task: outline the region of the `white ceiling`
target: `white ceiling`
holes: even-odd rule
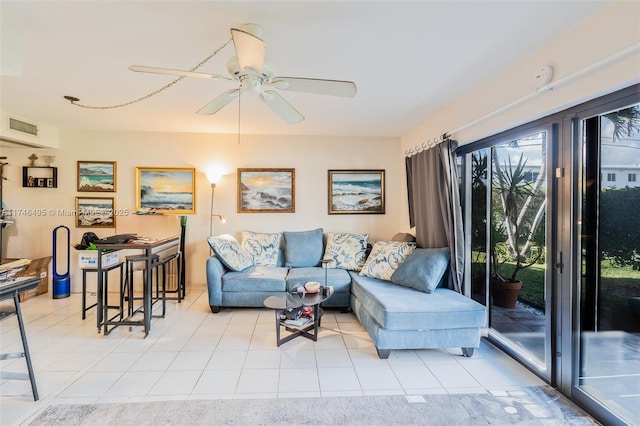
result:
[[[116,109],[84,109],[70,104],[63,96],[76,96],[82,104],[101,106],[120,104],[142,97],[170,82],[175,77],[130,72],[128,66],[134,64],[190,70],[230,38],[230,28],[250,22],[263,27],[268,57],[279,75],[356,81],[358,92],[354,99],[290,92],[280,93],[307,118],[298,125],[287,125],[256,98],[247,94],[242,97],[240,126],[243,133],[367,136],[399,136],[451,102],[492,79],[572,27],[608,6],[608,1],[152,1],[0,1],[1,29],[0,109],[9,114],[61,129],[94,129],[144,131],[237,133],[238,129],[238,102],[233,102],[215,115],[203,116],[194,113],[220,93],[236,86],[232,82],[187,78],[149,99]],[[226,62],[234,53],[231,43],[198,71],[226,74]]]

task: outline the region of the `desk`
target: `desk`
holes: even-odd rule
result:
[[[33,289],[37,287],[40,281],[40,277],[24,277],[10,280],[4,282],[0,282],[0,301],[13,298],[15,310],[7,312],[0,313],[0,319],[5,319],[15,315],[17,316],[23,347],[23,352],[17,353],[0,354],[0,360],[11,359],[25,356],[29,378],[35,402],[39,399],[37,388],[26,337],[20,306],[19,293],[25,291]],[[11,374],[12,378],[16,378],[23,379],[20,374]]]
[[[97,267],[98,271],[97,299],[98,307],[98,323],[102,324],[105,336],[109,334],[109,326],[117,327],[122,325],[135,326],[144,326],[145,338],[150,331],[152,312],[152,258],[155,253],[169,250],[175,247],[179,248],[180,236],[171,236],[171,237],[149,240],[134,240],[128,243],[114,244],[94,243],[98,249]],[[108,317],[106,304],[103,303],[103,281],[102,254],[106,251],[121,250],[126,249],[143,250],[144,256],[145,267],[148,272],[143,284],[143,320],[133,320],[130,316],[126,318],[117,320],[109,320]]]

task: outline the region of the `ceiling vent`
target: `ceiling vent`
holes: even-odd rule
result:
[[[33,136],[38,136],[38,125],[13,118],[14,117],[9,117],[9,129],[27,134]]]
[[[59,148],[59,130],[50,126],[17,116],[0,111],[0,148],[18,148],[23,147],[46,148]]]

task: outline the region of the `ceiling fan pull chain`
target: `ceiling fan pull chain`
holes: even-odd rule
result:
[[[145,100],[171,87],[186,77],[184,76],[180,76],[171,82],[148,94],[136,99],[124,103],[105,106],[94,106],[76,103],[80,100],[79,99],[71,96],[64,96],[64,98],[70,101],[72,105],[89,109],[113,109],[128,106]],[[214,57],[233,40],[230,38],[211,54],[201,61],[195,66],[188,71],[194,72]]]
[[[241,126],[240,128],[241,122],[241,103],[242,91],[241,89],[238,95],[238,132],[237,141],[238,145],[240,144]]]

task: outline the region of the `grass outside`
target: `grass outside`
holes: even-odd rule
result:
[[[627,311],[627,299],[631,297],[640,297],[640,271],[633,270],[632,266],[618,266],[608,260],[604,260],[601,265],[601,276],[599,296],[602,315],[610,311],[612,316],[615,316],[614,312]],[[518,277],[523,284],[519,297],[519,301],[544,310],[545,306],[544,288],[545,276],[545,265],[536,264],[519,272]],[[505,274],[509,274],[515,266],[513,263],[505,263],[501,269]],[[484,264],[480,263],[473,267],[484,271]]]

